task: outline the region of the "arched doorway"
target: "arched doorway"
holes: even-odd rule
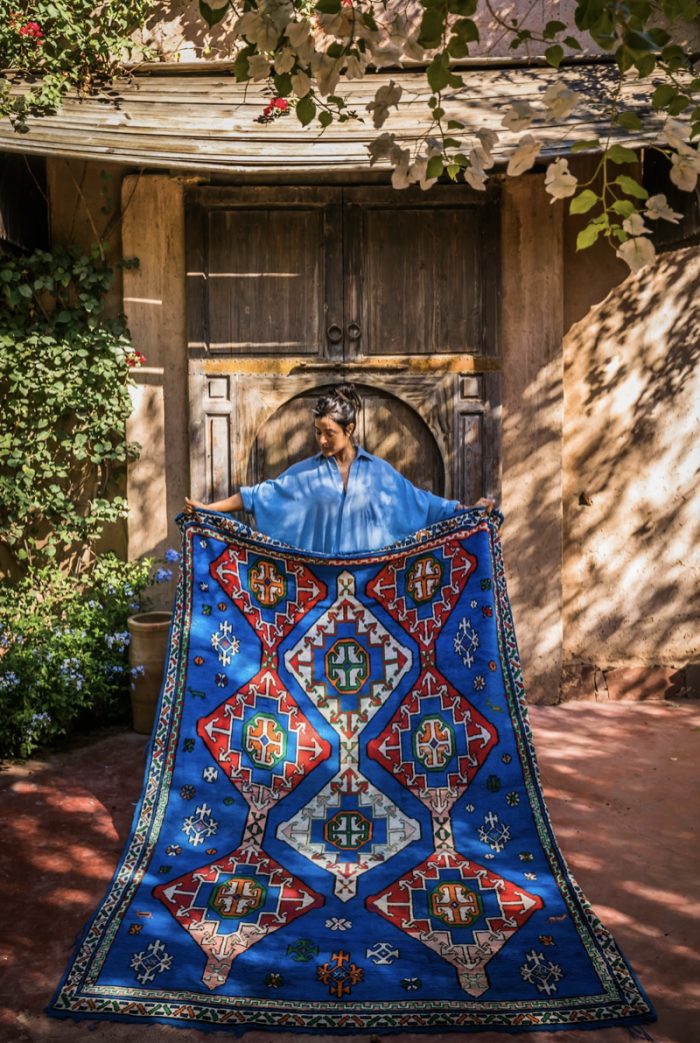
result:
[[[444,466],[439,448],[428,426],[412,407],[397,397],[379,388],[357,384],[364,408],[358,422],[357,441],[368,451],[386,460],[418,487],[443,495],[445,486]],[[285,403],[261,426],[249,455],[247,481],[250,484],[276,477],[295,463],[317,452],[310,409],[315,399],[329,389],[330,385],[307,391]]]

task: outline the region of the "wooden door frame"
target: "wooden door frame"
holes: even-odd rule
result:
[[[501,382],[499,348],[500,293],[500,212],[498,188],[481,195],[463,186],[438,186],[426,194],[413,189],[400,193],[384,186],[345,189],[338,187],[203,186],[188,190],[186,201],[187,304],[189,344],[189,402],[207,403],[197,417],[191,408],[190,462],[192,491],[195,498],[210,499],[210,418],[225,419],[229,434],[229,494],[246,483],[248,462],[256,438],[264,423],[292,398],[342,379],[353,379],[391,394],[416,411],[432,432],[443,460],[446,497],[460,499],[470,461],[470,441],[477,430],[484,446],[480,479],[481,493],[501,501]],[[325,240],[331,248],[332,284],[340,286],[338,310],[342,312],[343,285],[343,193],[359,207],[372,201],[382,206],[481,205],[488,228],[483,249],[483,314],[488,317],[481,353],[472,355],[370,356],[342,359],[343,342],[333,345],[325,338],[316,357],[248,357],[209,351],[206,342],[206,281],[207,247],[204,215],[211,210],[258,207],[320,207],[329,213]],[[345,246],[346,279],[358,275],[349,268],[355,254]],[[206,394],[211,380],[217,381],[217,398]],[[344,291],[352,306],[358,290]]]

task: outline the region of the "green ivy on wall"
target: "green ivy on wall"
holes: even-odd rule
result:
[[[102,313],[113,272],[100,258],[97,243],[90,258],[79,247],[57,248],[51,253],[39,251],[27,257],[0,256],[0,541],[18,566],[39,565],[48,558],[89,564],[89,549],[106,525],[126,516],[127,504],[119,489],[128,456],[141,448],[126,439],[126,422],[132,410],[129,371],[144,359],[131,345],[129,334],[122,321],[104,318]]]

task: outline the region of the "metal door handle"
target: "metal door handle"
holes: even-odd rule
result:
[[[343,333],[342,328],[336,323],[332,323],[327,330],[327,335],[329,340],[334,343],[338,343],[342,339]]]
[[[357,322],[352,322],[348,324],[347,331],[348,335],[351,340],[358,340],[361,336],[361,328]]]

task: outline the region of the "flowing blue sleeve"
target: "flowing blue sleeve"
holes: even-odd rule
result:
[[[256,526],[259,531],[283,541],[298,544],[299,533],[303,530],[305,518],[308,508],[308,491],[297,473],[297,468],[293,467],[275,479],[271,479],[249,487],[241,487],[239,491],[242,497],[245,510],[255,516]]]
[[[380,465],[374,472],[372,499],[377,508],[383,515],[384,524],[393,540],[397,539],[442,520],[446,519],[453,515],[459,506],[459,500],[449,500],[417,487],[385,461],[375,461]]]

